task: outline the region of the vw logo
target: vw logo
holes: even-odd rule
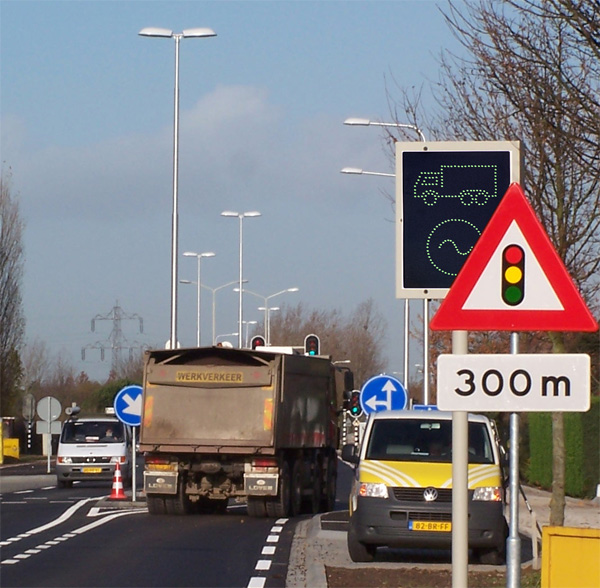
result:
[[[435,488],[431,487],[429,487],[425,489],[423,493],[423,497],[426,502],[432,502],[438,499],[438,492]]]

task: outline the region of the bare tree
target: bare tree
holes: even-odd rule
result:
[[[359,304],[357,308],[346,317],[340,310],[309,310],[301,303],[293,307],[282,307],[282,311],[271,319],[271,340],[274,345],[301,346],[305,336],[311,333],[317,334],[321,342],[321,352],[332,357],[332,361],[350,361],[349,366],[354,374],[356,386],[359,386],[370,377],[381,373],[385,364],[383,354],[386,326],[385,318],[376,310],[374,300],[370,299]]]
[[[19,201],[12,193],[12,178],[10,172],[3,169],[0,178],[0,415],[16,415],[20,393],[19,389],[21,370],[20,352],[24,333],[24,319],[22,309],[21,287],[23,272],[23,250],[22,241],[24,224],[20,216]]]
[[[522,181],[527,195],[559,254],[592,310],[598,312],[600,285],[600,66],[600,5],[594,0],[466,0],[459,4],[451,3],[445,17],[454,34],[466,50],[467,58],[446,53],[441,56],[440,80],[432,86],[439,109],[429,118],[424,116],[419,94],[401,88],[401,99],[393,106],[418,120],[422,116],[430,128],[430,134],[438,139],[520,140],[524,159]],[[565,458],[563,414],[553,413],[553,491],[550,524],[561,525],[564,520],[564,484]],[[569,344],[580,339],[549,332],[555,353],[570,350]]]

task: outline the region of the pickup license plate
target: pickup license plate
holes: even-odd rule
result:
[[[452,526],[451,522],[424,521],[409,521],[409,529],[415,531],[440,532],[450,532]]]
[[[98,467],[84,467],[83,469],[83,473],[86,474],[97,474],[102,472],[102,468]]]

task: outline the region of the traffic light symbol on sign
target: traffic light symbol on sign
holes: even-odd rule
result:
[[[262,336],[253,336],[251,340],[251,347],[254,351],[257,347],[262,347],[266,346],[265,338]]]
[[[502,255],[502,289],[501,293],[503,302],[511,306],[516,306],[523,302],[525,293],[525,257],[523,249],[519,245],[511,244],[504,248]]]
[[[316,356],[320,355],[320,341],[319,336],[312,334],[306,336],[304,341],[305,355]]]
[[[355,417],[359,416],[362,412],[362,408],[360,404],[360,391],[353,391],[351,394],[349,410],[350,414]]]

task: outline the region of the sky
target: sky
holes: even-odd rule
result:
[[[0,0],[1,155],[5,174],[9,167],[25,225],[23,299],[27,341],[43,340],[53,354],[62,354],[93,379],[104,381],[112,367],[110,350],[101,361],[99,346],[109,347],[113,321],[108,320],[117,304],[127,319],[121,322],[123,346],[162,346],[169,339],[171,310],[171,249],[175,40],[138,36],[143,27],[163,27],[178,32],[188,28],[211,27],[217,37],[182,39],[180,44],[179,225],[178,279],[197,280],[197,260],[181,256],[184,251],[216,253],[201,262],[201,282],[213,289],[239,278],[239,220],[220,216],[222,211],[259,211],[261,216],[243,221],[244,276],[247,289],[259,294],[244,296],[244,321],[262,320],[264,297],[292,287],[300,290],[269,299],[269,306],[304,304],[308,309],[351,311],[371,297],[389,325],[384,347],[388,373],[403,372],[403,301],[395,299],[394,214],[384,192],[394,194],[393,178],[340,174],[343,166],[393,174],[392,164],[383,147],[381,128],[343,125],[348,116],[391,121],[387,88],[419,86],[437,78],[439,52],[457,45],[439,9],[446,2],[414,1],[52,1]],[[182,346],[196,345],[196,286],[178,285],[178,338]],[[238,296],[229,286],[216,293],[216,335],[237,332]],[[212,299],[209,290],[202,290],[202,344],[209,344],[212,333]],[[422,312],[422,302],[411,301],[411,315]],[[423,360],[415,352],[408,362],[412,368]]]

